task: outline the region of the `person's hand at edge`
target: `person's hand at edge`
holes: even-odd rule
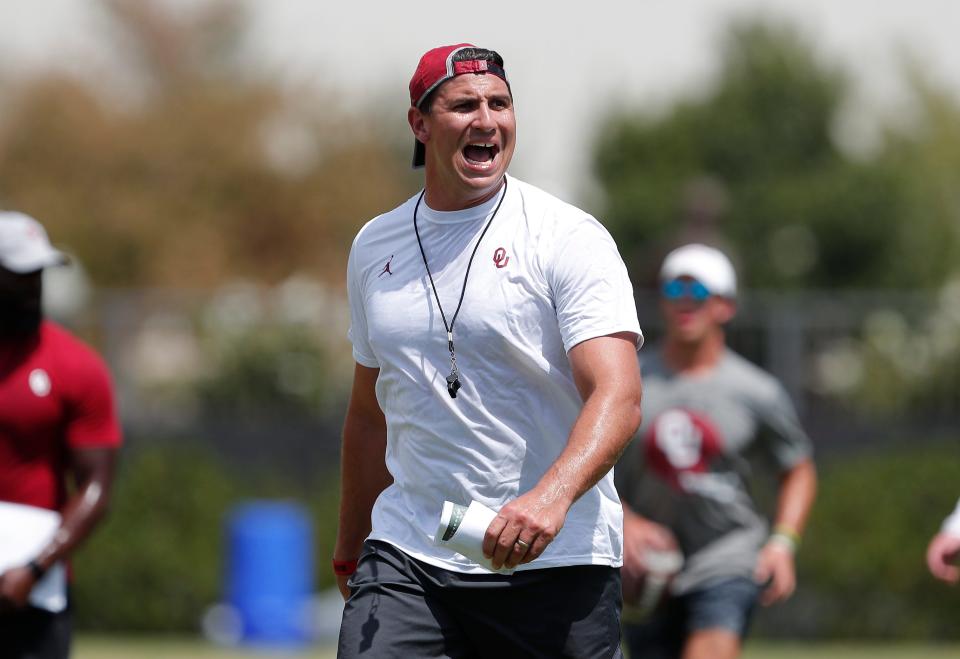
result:
[[[960,555],[960,536],[942,532],[933,537],[928,547],[926,556],[928,568],[934,577],[949,584],[957,584],[960,580],[960,569],[956,564]]]

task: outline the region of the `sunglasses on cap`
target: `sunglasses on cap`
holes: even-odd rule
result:
[[[662,296],[669,301],[677,301],[686,298],[690,299],[696,302],[705,302],[711,295],[709,289],[699,281],[692,279],[684,279],[676,278],[663,283],[661,290]]]

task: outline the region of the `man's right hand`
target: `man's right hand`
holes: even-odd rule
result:
[[[349,576],[343,576],[337,575],[336,580],[337,586],[345,602],[349,598],[350,594],[350,589],[348,585]]]
[[[927,552],[927,561],[929,570],[934,577],[950,584],[956,584],[960,579],[960,569],[955,565],[960,557],[960,536],[944,533],[938,533],[930,542]]]
[[[651,552],[662,552],[677,551],[679,546],[674,534],[666,527],[651,521],[624,508],[624,561],[621,572],[624,603],[632,603],[638,598],[649,569],[646,563],[646,557]]]
[[[649,551],[674,551],[679,549],[679,545],[673,533],[669,528],[651,521],[635,513],[625,513],[624,520],[624,566],[639,573],[646,573],[645,554]]]
[[[495,570],[502,567],[513,568],[520,564],[528,563],[538,558],[558,534],[564,523],[571,501],[553,496],[537,487],[505,504],[490,523],[485,533],[482,548],[484,555],[489,558]]]
[[[11,610],[22,608],[27,605],[28,599],[36,580],[31,569],[27,567],[16,567],[8,570],[0,575],[0,613]]]

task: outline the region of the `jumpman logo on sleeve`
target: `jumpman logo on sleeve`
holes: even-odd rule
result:
[[[378,278],[382,277],[385,274],[392,276],[391,265],[394,255],[392,255],[387,261],[380,272]]]

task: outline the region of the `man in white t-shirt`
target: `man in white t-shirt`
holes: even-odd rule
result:
[[[927,551],[927,561],[930,572],[934,577],[950,584],[957,584],[960,580],[960,569],[957,565],[960,560],[960,502],[959,500],[956,509],[944,522],[939,533],[932,538]]]
[[[340,522],[333,563],[346,602],[339,644],[340,657],[498,656],[618,657],[622,512],[610,470],[640,422],[640,379],[635,352],[642,342],[631,286],[617,248],[605,229],[590,215],[506,174],[515,146],[514,102],[500,55],[488,50],[460,44],[432,49],[422,57],[410,84],[409,122],[415,137],[414,166],[425,165],[425,189],[397,208],[368,222],[354,240],[347,269],[355,375],[343,435]],[[485,561],[471,559],[442,545],[435,536],[445,500],[465,506],[475,501],[496,512],[481,541]]]

